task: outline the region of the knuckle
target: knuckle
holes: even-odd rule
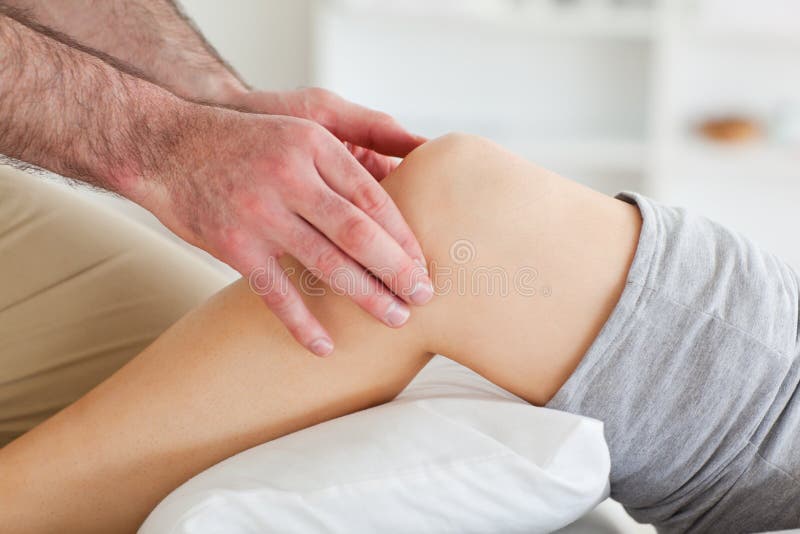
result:
[[[289,253],[305,260],[313,257],[315,241],[314,237],[307,232],[305,228],[301,226],[295,226],[288,229],[286,236],[287,241],[283,243]]]
[[[367,294],[360,297],[360,305],[365,309],[373,313],[382,315],[388,307],[386,301],[386,297],[373,293]]]
[[[314,209],[326,214],[330,217],[342,217],[344,214],[344,204],[338,196],[329,190],[321,186],[317,191],[308,195],[313,203]]]
[[[225,254],[231,255],[236,254],[246,246],[246,233],[240,228],[224,228],[219,231],[217,239],[219,243],[218,248]]]
[[[375,122],[382,126],[391,126],[396,123],[395,118],[391,115],[387,113],[379,111],[374,111],[375,115],[374,116]]]
[[[310,121],[301,121],[296,124],[294,128],[293,136],[295,143],[295,148],[301,151],[305,152],[306,148],[305,145],[315,143],[320,139],[321,127],[315,123]]]
[[[239,226],[230,232],[232,236],[240,241],[254,235],[259,235],[258,231],[252,233],[252,229],[268,228],[272,232],[283,232],[286,222],[285,195],[271,195],[264,191],[255,191],[242,196],[231,204],[236,211],[232,216],[233,220]]]
[[[283,316],[291,307],[292,302],[288,292],[283,288],[274,288],[270,291],[264,294],[262,297],[266,305],[278,316]]]
[[[275,207],[263,206],[259,212],[259,222],[261,226],[269,230],[273,234],[284,234],[286,231],[286,216],[284,211]]]
[[[339,251],[333,247],[327,246],[318,254],[314,263],[314,267],[317,269],[326,277],[330,276],[342,263]]]
[[[317,122],[326,127],[331,126],[334,122],[338,111],[339,101],[339,96],[330,91],[319,88],[310,88],[307,93],[307,99],[308,115],[314,118]]]
[[[315,143],[319,140],[320,136],[320,132],[318,127],[314,125],[307,125],[302,127],[300,133],[300,137],[301,141],[310,144]]]
[[[351,216],[344,224],[340,238],[345,248],[355,248],[369,245],[374,237],[374,231],[368,219],[364,217],[356,216]]]
[[[293,170],[295,167],[295,160],[288,154],[281,154],[280,156],[272,159],[264,164],[259,170],[264,178],[268,178],[269,186],[283,192],[290,190],[294,185],[296,174]]]
[[[372,181],[364,181],[355,188],[353,195],[353,203],[363,211],[373,217],[377,216],[385,210],[390,203],[390,196],[376,183]]]
[[[299,124],[301,124],[301,120],[293,117],[281,116],[270,116],[269,123],[270,128],[267,137],[274,141],[279,146],[283,146],[291,143]]]
[[[334,99],[335,95],[331,91],[318,87],[313,87],[306,90],[308,98],[315,103],[319,105],[326,105],[331,103]]]
[[[398,242],[400,246],[403,250],[412,250],[418,248],[418,244],[417,240],[414,235],[409,231],[403,233],[403,235],[399,238]]]
[[[409,259],[404,259],[401,266],[399,273],[399,277],[404,279],[408,279],[411,283],[415,282],[421,274],[419,266],[416,263]]]

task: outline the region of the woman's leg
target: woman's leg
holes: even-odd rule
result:
[[[330,294],[306,297],[312,310],[336,338],[337,350],[329,359],[315,359],[298,346],[243,282],[234,284],[177,323],[144,352],[85,397],[0,451],[0,521],[14,532],[64,531],[133,531],[159,499],[190,476],[236,452],[312,424],[386,401],[398,393],[428,360],[431,352],[440,352],[484,374],[489,379],[536,404],[545,404],[571,373],[610,312],[622,290],[637,241],[640,219],[636,208],[571,183],[519,159],[492,144],[473,137],[453,135],[431,142],[414,152],[385,184],[424,246],[440,294],[427,307],[414,309],[408,325],[394,331],[373,320],[346,298]]]

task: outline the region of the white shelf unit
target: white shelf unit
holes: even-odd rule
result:
[[[317,0],[312,6],[312,83],[333,89],[358,102],[391,112],[412,129],[432,137],[453,129],[487,136],[535,161],[605,192],[636,188],[668,203],[687,206],[735,227],[800,266],[800,253],[790,229],[800,226],[800,213],[787,199],[800,200],[800,146],[775,145],[769,138],[748,146],[721,146],[699,140],[691,130],[698,120],[729,111],[749,113],[767,122],[782,101],[800,107],[800,3],[784,0],[642,0],[626,3],[613,0],[455,0],[388,2],[373,0]],[[770,14],[784,11],[794,16],[778,16],[778,28],[769,27]]]
[[[554,8],[551,2],[406,2],[400,3],[332,0],[316,2],[313,14],[313,83],[336,90],[359,102],[388,111],[415,130],[432,137],[450,131],[465,131],[486,136],[540,163],[604,189],[639,188],[647,161],[648,67],[653,25],[651,9],[633,8],[621,16],[598,1],[585,8]]]

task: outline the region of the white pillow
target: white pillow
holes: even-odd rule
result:
[[[387,404],[330,421],[247,450],[199,474],[169,495],[148,517],[139,534],[190,533],[195,534],[282,533],[390,533],[549,532],[568,524],[592,509],[608,495],[609,455],[600,421],[532,406],[481,378],[476,373],[437,356],[398,398]]]

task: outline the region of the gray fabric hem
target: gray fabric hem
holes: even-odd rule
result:
[[[651,206],[646,202],[641,202],[642,198],[639,194],[631,192],[624,192],[617,194],[616,199],[638,206],[642,215],[642,224],[636,251],[630,267],[625,287],[619,300],[605,323],[573,373],[556,394],[544,407],[567,412],[572,397],[579,392],[584,382],[591,379],[594,366],[607,364],[606,360],[610,355],[608,348],[614,344],[633,320],[637,304],[646,287],[652,258],[656,247],[658,231],[658,225]],[[642,280],[638,283],[635,279]]]

